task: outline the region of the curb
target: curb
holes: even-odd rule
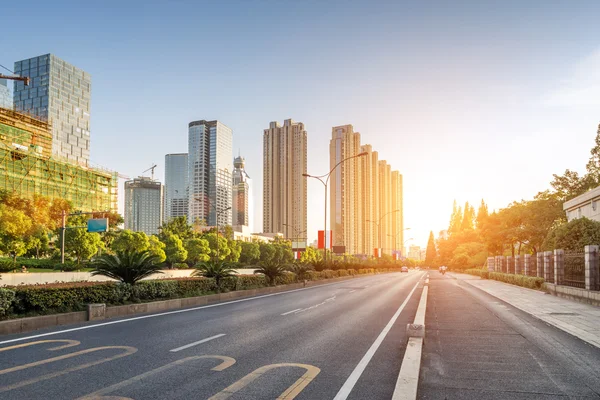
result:
[[[384,274],[393,272],[355,275],[279,286],[235,291],[231,292],[193,297],[166,300],[107,307],[103,304],[94,304],[88,305],[88,311],[53,314],[33,317],[18,318],[0,321],[0,335],[16,334],[28,332],[46,328],[71,324],[103,320],[131,315],[152,313],[164,311],[224,302],[235,299],[247,298],[260,295],[278,293],[294,290],[319,286],[362,277]]]
[[[422,354],[423,343],[425,335],[425,317],[429,284],[429,275],[428,273],[423,289],[413,324],[408,324],[407,329],[408,342],[397,381],[395,387],[392,400],[413,400],[417,398],[417,394]]]

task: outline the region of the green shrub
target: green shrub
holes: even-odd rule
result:
[[[172,266],[173,269],[190,269],[190,266],[186,263],[173,263]]]
[[[0,259],[0,272],[8,272],[12,271],[16,268],[14,263],[12,259]]]
[[[523,275],[508,274],[504,273],[496,272],[489,272],[489,279],[497,280],[498,281],[511,284],[533,289],[537,289],[539,290],[544,288],[544,279],[539,277],[531,277]]]
[[[0,288],[0,316],[7,314],[7,313],[11,306],[14,300],[15,296],[15,291],[10,289]]]
[[[67,272],[71,272],[79,270],[82,267],[72,262],[66,262],[62,265],[59,261],[54,267],[54,270],[59,271]],[[40,268],[47,268],[45,267],[37,267]]]
[[[296,276],[297,275],[292,272],[286,272],[281,276],[277,277],[275,280],[275,285],[284,285],[289,284],[296,283]]]
[[[468,274],[479,276],[483,279],[489,279],[489,272],[485,269],[474,268],[472,269],[466,269],[464,272]]]

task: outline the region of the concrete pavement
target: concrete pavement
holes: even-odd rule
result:
[[[101,323],[84,330],[75,330],[78,326],[39,331],[32,335],[13,335],[0,338],[0,399],[71,399],[98,396],[116,396],[111,398],[150,399],[273,399],[283,394],[288,399],[391,399],[406,344],[405,327],[414,317],[422,286],[423,272],[371,276],[272,296],[228,303],[141,319],[129,318]]]
[[[475,288],[464,281],[456,280],[433,271],[430,275],[428,306],[426,316],[426,333],[420,383],[418,395],[420,399],[543,399],[566,398],[600,398],[600,350],[517,309],[500,301],[496,298]]]
[[[600,348],[600,307],[584,304],[555,296],[536,290],[524,288],[492,280],[485,280],[478,277],[466,274],[452,273],[448,275],[465,282],[509,304],[585,341],[590,344]]]

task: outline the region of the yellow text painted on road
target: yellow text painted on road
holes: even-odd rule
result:
[[[277,368],[294,367],[302,368],[306,370],[304,374],[276,399],[281,400],[292,400],[307,386],[311,383],[314,378],[320,373],[320,369],[312,365],[291,363],[283,363],[279,364],[273,364],[264,366],[257,369],[210,398],[208,400],[224,400],[229,398],[269,371]]]
[[[124,351],[116,355],[91,362],[82,364],[63,370],[39,376],[26,380],[22,380],[14,384],[5,386],[0,386],[0,393],[22,387],[69,373],[83,369],[127,356],[137,352],[136,348],[128,346],[106,346],[104,347],[100,347],[87,349],[76,352],[26,364],[2,370],[0,370],[0,375],[5,374],[55,362],[85,354],[106,350],[111,350],[116,349]]]
[[[221,360],[221,363],[210,369],[214,371],[222,371],[230,367],[237,362],[235,359],[230,357],[218,355],[205,355],[201,356],[197,356],[187,357],[170,363],[142,374],[136,376],[108,387],[104,388],[80,398],[80,400],[106,399],[111,397],[103,397],[103,395],[111,393],[128,386],[142,381],[155,375],[163,372],[176,366],[200,359],[214,359]],[[115,397],[116,399],[120,397]]]
[[[26,343],[0,348],[0,352],[27,347],[34,345],[49,343],[67,343],[64,345],[55,347],[47,349],[50,351],[54,351],[63,349],[79,345],[81,342],[74,340],[60,339],[55,340],[44,340]]]

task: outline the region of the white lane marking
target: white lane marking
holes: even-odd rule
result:
[[[355,288],[354,290],[352,290],[348,293],[352,293],[355,292]]]
[[[419,279],[404,301],[369,349],[360,361],[337,394],[333,400],[346,400],[360,377],[366,368],[368,364],[381,344],[410,299],[420,282],[420,279]]]
[[[241,302],[250,301],[263,298],[287,294],[295,292],[318,288],[334,285],[348,284],[343,280],[342,282],[337,282],[304,288],[297,289],[247,298],[220,303],[196,307],[171,311],[156,314],[146,315],[119,320],[96,324],[83,326],[64,330],[46,333],[28,336],[25,337],[1,341],[0,345],[10,343],[54,335],[76,331],[90,329],[110,325],[122,323],[167,315],[182,313],[215,307],[218,307]]]
[[[293,313],[297,312],[298,311],[302,309],[300,308],[284,313],[279,315],[283,316]]]
[[[297,310],[297,311],[294,312],[297,314],[314,309],[318,307],[327,303],[328,302],[333,301],[336,299],[336,295],[332,297],[327,299],[320,303],[307,308]]]
[[[219,334],[214,336],[203,339],[199,341],[195,342],[170,350],[170,352],[177,352],[203,343],[225,336],[225,334]]]

